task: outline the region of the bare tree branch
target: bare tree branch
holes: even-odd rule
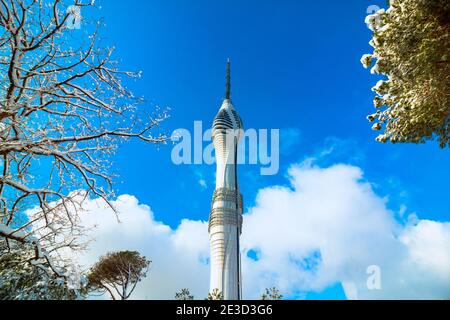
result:
[[[0,237],[14,241],[34,244],[37,251],[36,259],[49,259],[49,253],[53,254],[65,246],[73,248],[82,247],[74,238],[83,232],[78,223],[78,216],[82,207],[79,199],[91,196],[102,198],[112,207],[109,200],[113,194],[114,175],[110,173],[111,159],[120,143],[133,139],[160,145],[168,140],[164,133],[154,133],[168,116],[166,112],[154,108],[147,110],[142,107],[143,101],[126,88],[123,80],[139,78],[137,73],[121,71],[113,58],[114,50],[99,45],[99,26],[83,25],[83,30],[71,30],[68,23],[73,19],[72,5],[79,8],[91,7],[93,3],[74,0],[0,0],[0,71],[2,82],[0,95]],[[25,214],[25,210],[35,207],[33,214]],[[60,240],[60,234],[68,235]],[[48,253],[42,253],[45,246]]]

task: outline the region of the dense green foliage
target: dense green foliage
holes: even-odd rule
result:
[[[366,69],[373,65],[371,72],[385,76],[386,80],[382,80],[372,89],[376,94],[374,101],[377,112],[367,117],[370,121],[375,122],[372,129],[382,131],[376,140],[382,142],[403,142],[422,143],[428,140],[438,139],[441,147],[448,147],[450,143],[450,64],[449,60],[450,42],[450,0],[390,0],[388,10],[381,9],[376,13],[368,16],[366,20],[369,27],[373,32],[373,37],[370,43],[374,49],[373,53],[364,55],[361,60]]]
[[[92,268],[88,276],[88,289],[92,292],[109,293],[112,299],[115,299],[117,295],[123,300],[128,299],[138,283],[146,276],[151,261],[142,256],[136,251],[121,251],[109,253],[101,258]]]

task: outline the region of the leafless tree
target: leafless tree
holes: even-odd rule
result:
[[[78,248],[77,236],[84,231],[78,226],[80,200],[90,196],[103,198],[108,204],[113,194],[113,176],[110,172],[112,155],[121,142],[133,138],[150,143],[165,143],[168,137],[162,133],[154,133],[162,121],[167,118],[167,113],[156,108],[144,110],[143,100],[133,95],[124,84],[126,79],[138,78],[141,74],[119,71],[117,62],[113,58],[113,49],[99,45],[98,24],[92,25],[83,22],[81,30],[73,29],[73,19],[79,19],[78,12],[94,5],[80,0],[0,0],[0,229],[0,236],[9,241],[31,243],[35,246],[36,258],[45,260],[51,265],[48,256],[62,247]],[[31,212],[23,213],[29,207],[37,207]]]

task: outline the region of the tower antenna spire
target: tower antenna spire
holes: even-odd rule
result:
[[[230,66],[231,62],[229,57],[227,60],[226,71],[226,88],[225,99],[229,100],[231,97],[231,81],[230,70]]]

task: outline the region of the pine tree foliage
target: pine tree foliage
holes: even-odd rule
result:
[[[368,116],[368,120],[374,123],[372,129],[382,132],[376,139],[380,142],[387,142],[398,143],[402,142],[423,143],[429,140],[437,139],[442,148],[448,147],[450,142],[450,56],[450,2],[446,0],[390,0],[388,10],[382,9],[366,18],[366,22],[373,33],[373,37],[369,44],[374,48],[373,53],[364,55],[361,60],[362,64],[367,68],[371,67],[371,73],[383,75],[386,80],[380,80],[372,90],[376,93],[374,104],[377,110],[374,114]]]
[[[175,294],[175,300],[194,300],[194,296],[191,294],[189,289],[185,288]]]
[[[109,253],[102,257],[100,259],[92,268],[88,276],[88,289],[92,292],[98,292],[101,294],[108,293],[114,301],[118,296],[121,300],[125,300],[129,298],[139,282],[146,276],[151,262],[141,255],[136,251],[121,251]]]
[[[261,296],[261,300],[281,300],[283,299],[283,295],[280,292],[276,287],[271,287],[273,288],[266,288],[265,293],[264,292]]]
[[[224,299],[223,294],[220,290],[216,288],[212,292],[208,293],[208,296],[206,300],[222,300]]]

